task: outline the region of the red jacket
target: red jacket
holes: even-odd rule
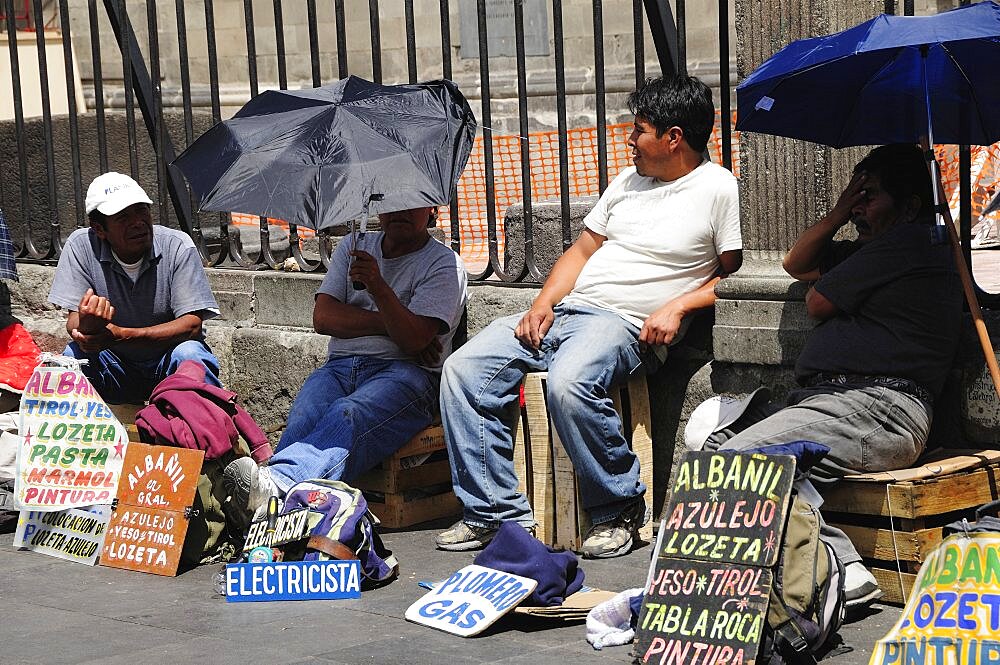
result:
[[[149,405],[136,414],[136,424],[141,439],[159,445],[170,445],[206,451],[206,459],[216,459],[237,448],[239,434],[249,444],[253,459],[259,463],[271,457],[271,449],[265,434],[245,409],[236,404],[236,393],[205,383],[205,367],[196,361],[186,360],[180,364],[176,372],[159,383],[152,392]]]

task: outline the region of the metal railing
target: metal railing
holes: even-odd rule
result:
[[[86,17],[73,15],[67,0],[46,3],[56,7],[66,85],[69,150],[69,166],[58,160],[44,29],[46,20],[43,0],[31,0],[40,87],[44,164],[28,159],[20,57],[15,36],[18,2],[2,0],[11,69],[19,197],[9,197],[0,172],[0,204],[8,210],[20,260],[52,262],[58,258],[66,232],[86,224],[83,200],[85,178],[107,170],[113,160],[124,164],[124,152],[133,178],[154,163],[159,221],[176,225],[192,236],[206,265],[271,269],[289,254],[303,271],[325,270],[331,250],[326,234],[308,239],[293,225],[287,226],[287,244],[272,245],[276,225],[263,218],[259,223],[259,251],[248,251],[229,215],[198,213],[181,174],[168,163],[204,129],[224,117],[215,0],[174,1],[172,18],[177,33],[165,34],[159,23],[170,5],[152,0],[86,0]],[[512,0],[515,54],[500,67],[490,51],[488,8],[497,0],[436,0],[441,69],[432,75],[452,79],[455,69],[451,22],[454,6],[461,1],[475,4],[478,41],[478,79],[468,89],[478,84],[485,191],[485,262],[470,274],[470,279],[535,284],[544,278],[545,269],[537,260],[532,187],[532,144],[527,139],[533,119],[529,105],[524,0]],[[308,58],[308,75],[302,84],[317,86],[352,73],[380,82],[385,78],[382,5],[402,3],[405,32],[405,82],[418,81],[418,45],[414,0],[368,0],[367,64],[361,65],[347,46],[365,41],[365,34],[349,34],[345,0],[332,0],[334,34],[321,36],[317,0],[274,0],[269,15],[260,16],[260,3],[242,0],[246,49],[245,84],[251,97],[264,86],[289,88],[289,58]],[[523,214],[523,261],[504,261],[503,210],[497,209],[492,80],[515,74]],[[636,85],[652,72],[647,72],[645,40],[651,39],[662,72],[687,71],[687,2],[676,0],[674,12],[664,0],[630,0],[634,60],[630,63]],[[562,249],[573,242],[570,214],[571,192],[569,166],[566,47],[563,0],[545,0],[551,21],[552,79],[558,142],[558,173]],[[585,92],[592,97],[596,132],[596,168],[600,192],[608,184],[608,96],[632,87],[630,81],[615,80],[610,91],[605,77],[605,0],[590,0],[593,45],[593,83]],[[718,0],[717,50],[721,157],[724,167],[734,168],[728,0]],[[78,110],[72,27],[88,29],[93,85],[93,113],[81,114]],[[161,37],[170,37],[180,80],[180,99],[164,103],[161,76]],[[105,89],[106,81],[120,79],[127,147],[115,142],[108,125],[115,117],[106,106],[115,93]],[[463,254],[463,230],[471,221],[456,195],[447,211],[451,247]],[[296,44],[290,54],[285,16],[305,6],[308,44]],[[962,151],[962,225],[968,253],[970,151]],[[81,117],[91,124],[96,138],[96,163],[81,164]],[[110,23],[119,61],[109,63],[101,28],[105,16]],[[196,111],[193,78],[207,80],[207,112]],[[321,41],[336,54],[336,65],[324,79]],[[29,171],[42,167],[46,173],[44,193],[30,187]],[[192,43],[189,21],[204,27],[204,43]],[[275,80],[262,81],[260,64],[274,65]],[[259,53],[263,30],[274,37],[265,55]],[[205,52],[194,77],[191,51]],[[903,13],[913,14],[913,0],[902,1]],[[42,221],[32,214],[37,207],[48,212]],[[152,155],[140,154],[147,136]],[[896,2],[885,0],[886,12],[895,11]],[[180,109],[181,117],[174,123],[171,107]],[[628,0],[618,0],[613,7],[629,6]],[[82,2],[72,11],[82,15]]]

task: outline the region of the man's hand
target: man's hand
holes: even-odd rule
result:
[[[389,287],[381,275],[377,261],[369,253],[359,250],[353,250],[349,253],[354,259],[349,270],[349,276],[352,281],[362,282],[369,291],[373,293],[381,291]]]
[[[109,347],[117,340],[109,329],[106,328],[92,335],[83,333],[78,329],[73,329],[70,334],[74,342],[78,344],[82,350],[88,353],[96,353]]]
[[[866,175],[863,171],[854,175],[844,190],[840,195],[836,203],[827,217],[839,227],[846,225],[850,220],[852,216],[852,211],[855,206],[864,199],[866,193],[864,187]]]
[[[438,338],[434,337],[429,344],[416,355],[417,363],[422,366],[427,367],[433,367],[437,365],[440,359],[441,354],[443,350],[443,346]]]
[[[554,312],[552,307],[535,303],[525,314],[515,328],[514,334],[516,338],[529,347],[535,349],[539,348],[542,340],[554,321]]]
[[[651,314],[645,321],[639,335],[639,341],[652,346],[669,344],[676,337],[686,312],[675,301],[671,301]]]
[[[97,296],[92,289],[88,289],[82,297],[78,307],[79,322],[76,330],[85,335],[96,335],[104,331],[113,318],[115,310],[112,304],[105,297]]]

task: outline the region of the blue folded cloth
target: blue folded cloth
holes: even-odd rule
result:
[[[567,597],[579,590],[583,586],[584,574],[574,553],[567,551],[557,551],[545,545],[531,535],[525,528],[514,522],[503,523],[492,541],[475,557],[474,564],[536,580],[539,583],[524,605],[551,606],[561,605]]]
[[[750,453],[760,453],[768,455],[790,455],[796,458],[796,471],[797,475],[805,474],[826,455],[830,452],[829,446],[812,441],[798,440],[793,442],[764,445],[757,448],[739,452]]]

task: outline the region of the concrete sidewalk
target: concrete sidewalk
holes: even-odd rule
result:
[[[407,622],[403,617],[406,608],[426,591],[416,585],[419,580],[438,580],[472,561],[475,553],[446,553],[433,550],[433,535],[447,524],[439,523],[416,530],[384,533],[385,542],[401,560],[401,577],[386,587],[365,592],[360,600],[229,604],[213,592],[212,579],[219,566],[202,566],[172,579],[99,566],[90,568],[30,552],[13,550],[11,533],[0,535],[0,603],[4,615],[0,625],[0,665],[29,663],[126,665],[163,663],[264,664],[395,664],[424,663],[459,665],[467,663],[626,663],[631,661],[629,646],[594,651],[585,640],[584,624],[506,617],[480,637],[464,639]],[[607,590],[619,590],[643,585],[651,546],[646,545],[628,556],[616,560],[582,562],[587,584]],[[868,617],[841,629],[842,640],[854,650],[825,661],[838,665],[866,663],[876,640],[884,634],[900,614],[897,608],[877,606]]]

